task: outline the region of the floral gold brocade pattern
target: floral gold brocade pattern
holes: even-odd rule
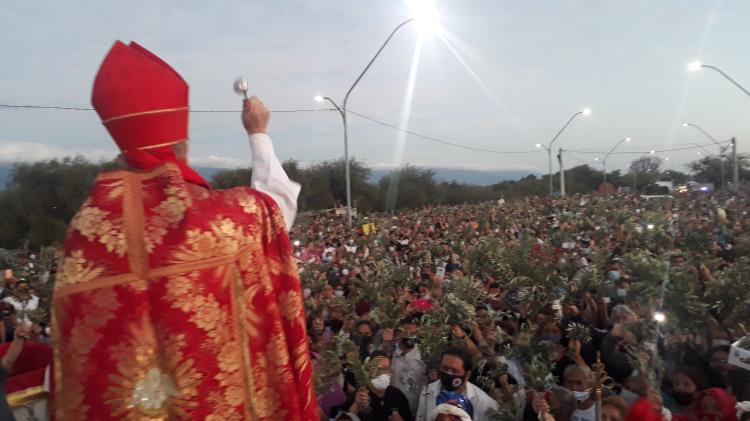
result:
[[[75,219],[65,243],[54,303],[56,384],[52,403],[58,420],[164,420],[199,419],[219,421],[246,420],[319,420],[314,392],[300,286],[290,244],[279,210],[268,196],[248,188],[212,190],[185,183],[175,165],[167,164],[148,173],[120,171],[99,176],[90,196]],[[146,254],[130,253],[139,248]]]
[[[109,212],[90,205],[85,204],[71,222],[71,229],[79,231],[88,241],[96,241],[104,245],[107,251],[115,254],[121,257],[125,254],[126,246],[125,237],[122,227],[122,222],[120,218],[111,218]]]

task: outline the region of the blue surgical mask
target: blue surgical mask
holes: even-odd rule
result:
[[[589,248],[583,248],[582,253],[585,255],[590,255],[591,253],[591,249]]]
[[[608,272],[609,279],[613,281],[618,281],[620,278],[620,271],[612,270]]]

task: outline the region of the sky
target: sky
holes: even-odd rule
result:
[[[721,141],[736,136],[739,152],[750,152],[750,98],[713,70],[686,72],[686,65],[696,59],[718,67],[750,89],[750,57],[748,53],[750,2],[705,0],[572,0],[566,1],[434,0],[442,28],[440,36],[422,39],[411,22],[397,33],[350,96],[348,107],[351,111],[434,138],[494,152],[470,150],[429,141],[349,114],[349,154],[379,169],[407,164],[475,169],[547,171],[547,155],[533,146],[538,143],[547,144],[574,112],[589,106],[593,114],[575,118],[553,147],[589,152],[565,153],[566,165],[600,165],[593,158],[604,155],[620,138],[631,137],[632,141],[617,148],[622,153],[687,147],[711,142],[698,131],[680,124],[692,121]],[[0,104],[90,107],[91,88],[99,65],[115,40],[136,41],[169,62],[190,85],[190,105],[192,110],[240,110],[240,99],[231,88],[238,75],[248,79],[251,94],[258,95],[271,110],[327,108],[312,99],[320,93],[341,102],[349,87],[394,27],[414,14],[405,0],[119,1],[69,1],[7,2],[0,17]],[[79,154],[91,159],[113,158],[118,151],[94,112],[0,108],[0,163],[30,161]],[[343,156],[343,124],[337,112],[272,113],[270,131],[279,159],[298,159],[303,165]],[[191,161],[194,165],[228,167],[250,164],[250,151],[237,113],[192,113],[190,119]],[[684,164],[719,147],[656,153],[668,160],[668,169],[684,170]],[[607,170],[623,169],[640,153],[611,155]]]

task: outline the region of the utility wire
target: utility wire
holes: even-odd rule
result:
[[[709,146],[716,146],[712,143],[710,144],[696,144],[696,146],[685,147],[675,148],[657,149],[653,149],[654,153],[669,152],[687,150],[702,148]],[[584,154],[604,154],[600,151],[580,150],[566,149],[563,151],[568,152]],[[651,150],[647,151],[628,151],[612,152],[611,155],[636,154],[649,154]],[[726,140],[728,141],[718,142],[719,143],[731,143],[731,140]]]
[[[461,144],[423,134],[396,126],[350,109],[347,112],[364,119],[395,130],[400,131],[424,140],[469,150],[488,153],[505,154],[530,154],[543,152],[539,149],[524,151],[505,151],[475,147]],[[58,106],[26,105],[0,104],[0,107],[16,109],[44,109],[78,111],[93,111],[93,108],[85,107]],[[287,109],[269,110],[272,112],[281,113],[319,112],[322,111],[336,111],[336,108],[319,108],[317,109]],[[714,146],[715,143],[678,148],[654,149],[655,152],[669,152],[694,149]],[[239,110],[223,110],[219,109],[211,110],[191,110],[188,112],[195,113],[239,113]],[[585,154],[602,154],[602,151],[582,150],[578,150],[566,149],[565,152]],[[635,154],[643,154],[651,152],[649,151],[620,151],[611,153],[612,155]],[[194,127],[194,129],[200,129],[214,127],[218,127],[235,123],[223,123],[209,126]],[[731,143],[731,140],[717,142],[721,144]]]
[[[83,107],[52,106],[30,105],[22,105],[0,104],[0,107],[18,109],[48,109],[59,110],[82,111],[93,111],[93,108]],[[318,109],[288,109],[268,110],[277,113],[288,113],[309,112],[332,111],[336,110],[333,108],[322,108]],[[190,109],[189,112],[194,113],[239,113],[241,110],[223,110],[219,109],[213,110],[194,110]]]
[[[528,154],[541,152],[541,150],[517,151],[504,151],[480,148],[459,144],[430,136],[425,135],[406,129],[387,123],[349,109],[348,108],[347,112],[380,125],[394,129],[411,135],[422,139],[465,149],[482,152],[504,154]]]
[[[395,130],[401,131],[424,140],[435,142],[447,145],[475,151],[500,154],[529,154],[542,152],[540,150],[518,151],[504,151],[481,148],[464,145],[425,135],[390,124],[349,109],[346,111],[359,117]],[[20,109],[46,109],[61,110],[84,111],[93,111],[93,108],[32,105],[20,105],[0,104],[1,107]],[[324,109],[302,109],[280,110],[271,110],[271,112],[282,113],[308,112],[329,111],[337,111],[334,107]],[[197,113],[238,113],[240,110],[190,110],[190,112]],[[218,127],[235,123],[222,123],[214,125],[195,127],[192,129],[201,129],[213,127]]]

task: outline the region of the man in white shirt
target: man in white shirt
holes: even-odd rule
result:
[[[498,403],[477,386],[468,381],[471,375],[472,366],[470,358],[464,349],[450,346],[442,352],[439,370],[439,380],[430,384],[424,389],[420,396],[418,410],[416,417],[416,421],[426,421],[437,405],[438,395],[443,391],[456,391],[467,397],[474,407],[474,421],[482,421],[489,420],[489,411],[498,410]]]
[[[596,421],[595,408],[595,403],[594,396],[589,392],[593,384],[593,375],[591,371],[588,367],[572,364],[565,368],[563,376],[564,382],[564,387],[573,392],[577,402],[577,406],[571,417],[571,421]]]

